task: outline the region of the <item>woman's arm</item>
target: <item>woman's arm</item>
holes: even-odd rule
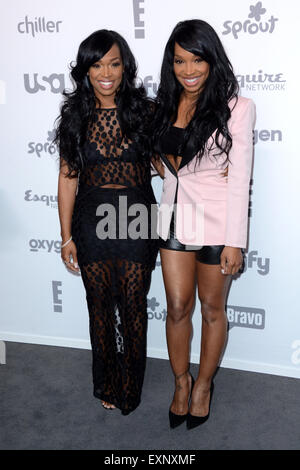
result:
[[[58,182],[58,207],[61,230],[62,244],[64,244],[71,236],[71,225],[76,193],[78,182],[78,177],[70,178],[66,177],[69,170],[66,162],[61,158],[61,163]]]
[[[159,160],[155,160],[153,157],[151,160],[151,175],[154,176],[158,174],[163,180],[164,178],[164,167],[160,159]]]
[[[67,177],[68,171],[68,165],[62,158],[61,161],[58,182],[58,207],[60,224],[61,230],[62,244],[64,244],[72,237],[71,229],[73,212],[78,182],[78,177],[70,178]],[[76,247],[74,241],[69,241],[66,246],[61,249],[61,256],[63,261],[69,269],[77,273],[80,271],[78,266],[77,253]]]

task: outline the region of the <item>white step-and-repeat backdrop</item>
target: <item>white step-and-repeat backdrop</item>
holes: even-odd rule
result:
[[[126,38],[138,61],[140,75],[151,96],[156,93],[163,50],[172,29],[179,20],[203,18],[216,29],[232,62],[241,87],[241,94],[254,100],[257,107],[257,120],[254,134],[255,158],[249,211],[250,231],[245,271],[232,285],[228,300],[227,313],[230,327],[228,342],[221,366],[300,378],[300,327],[298,295],[299,291],[299,214],[300,162],[298,146],[299,128],[299,21],[300,5],[298,0],[225,0],[184,0],[87,0],[83,2],[67,0],[13,0],[2,3],[0,23],[1,48],[0,95],[1,143],[1,303],[0,340],[85,348],[90,348],[87,307],[81,278],[67,271],[60,258],[60,231],[57,206],[58,151],[51,143],[54,121],[58,114],[62,89],[70,86],[68,64],[75,59],[79,43],[92,32],[101,28],[114,29]],[[166,304],[159,257],[148,298],[148,357],[167,358],[165,335]],[[194,329],[191,362],[199,361],[201,327],[200,306],[197,302],[193,317]],[[158,199],[160,195],[161,182],[154,177],[153,184]]]

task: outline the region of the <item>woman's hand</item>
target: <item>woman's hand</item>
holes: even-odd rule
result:
[[[221,268],[222,274],[227,275],[232,275],[237,273],[242,266],[243,264],[243,257],[242,252],[240,248],[225,246],[221,254],[220,261]]]
[[[74,242],[70,241],[65,247],[61,249],[61,257],[67,268],[77,273],[80,273],[80,269],[78,265],[77,252],[76,246]]]

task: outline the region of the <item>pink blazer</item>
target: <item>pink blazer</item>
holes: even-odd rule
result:
[[[234,108],[235,99],[229,104],[232,110],[231,118],[228,122],[228,127],[232,137],[232,147],[229,154],[230,162],[226,161],[226,154],[221,154],[214,158],[215,148],[213,148],[204,155],[199,164],[195,155],[188,165],[184,166],[176,174],[167,158],[163,157],[164,172],[163,190],[159,208],[157,230],[160,238],[167,240],[175,196],[177,188],[176,223],[176,236],[181,243],[193,246],[218,245],[245,248],[247,243],[248,210],[249,198],[249,185],[252,167],[253,149],[253,131],[255,120],[255,106],[252,100],[240,96]],[[228,166],[228,176],[222,175]],[[213,134],[208,143],[212,142]]]

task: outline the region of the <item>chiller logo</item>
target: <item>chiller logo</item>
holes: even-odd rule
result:
[[[266,9],[262,7],[262,2],[260,1],[253,5],[250,6],[250,12],[247,17],[250,18],[243,21],[235,21],[229,20],[225,21],[223,25],[225,29],[222,33],[223,35],[232,34],[235,39],[238,39],[239,33],[244,32],[253,35],[259,33],[259,32],[272,34],[275,28],[275,25],[279,18],[275,18],[272,14],[268,20],[261,21],[261,17],[266,13]]]
[[[227,305],[226,311],[227,313],[227,317],[229,325],[229,329],[235,327],[239,327],[255,329],[265,329],[265,310],[261,309],[238,306]]]
[[[34,37],[40,33],[60,33],[59,28],[62,21],[46,21],[44,17],[35,17],[33,21],[29,21],[28,17],[26,14],[24,21],[19,22],[17,26],[18,32],[22,34],[30,34]]]

